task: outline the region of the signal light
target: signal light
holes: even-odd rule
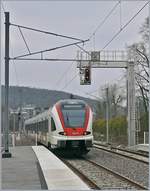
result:
[[[85,67],[85,71],[84,82],[86,84],[91,84],[91,72],[90,67],[86,68]]]
[[[19,111],[18,116],[18,120],[22,119],[21,118],[21,113]]]

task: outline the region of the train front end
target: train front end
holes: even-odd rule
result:
[[[82,152],[88,152],[90,147],[92,147],[93,140],[92,129],[92,111],[90,107],[83,101],[79,100],[63,100],[59,102],[58,102],[53,109],[53,111],[55,114],[56,123],[57,129],[57,137],[55,133],[55,144],[57,144],[57,148],[64,148],[69,150],[73,150],[77,149],[81,151]]]

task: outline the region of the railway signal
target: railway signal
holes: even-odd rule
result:
[[[88,67],[80,69],[80,85],[90,85],[91,83],[91,69],[88,65]]]
[[[85,67],[84,78],[84,84],[86,85],[90,85],[91,83],[91,69],[92,68],[88,67],[86,69]]]
[[[21,120],[21,113],[19,111],[18,116],[18,120]]]

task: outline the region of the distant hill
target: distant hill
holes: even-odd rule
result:
[[[63,99],[67,99],[70,98],[70,93],[63,92],[61,91],[49,90],[45,89],[41,89],[26,87],[10,86],[9,91],[9,106],[12,108],[18,108],[22,103],[22,106],[28,105],[32,105],[36,107],[38,107],[47,108],[51,106],[59,100]],[[97,103],[97,101],[92,99],[87,99],[89,98],[81,97],[76,95],[72,95],[77,99],[81,99],[87,102],[91,107],[95,108]],[[4,103],[4,86],[2,86],[2,106]]]

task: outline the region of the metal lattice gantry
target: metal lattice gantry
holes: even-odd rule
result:
[[[128,126],[128,146],[134,146],[136,143],[136,137],[135,120],[136,122],[135,115],[135,76],[134,67],[136,64],[136,60],[133,56],[129,58],[127,52],[125,51],[94,51],[92,52],[79,52],[77,53],[77,57],[78,63],[77,61],[77,66],[80,70],[81,71],[85,68],[87,67],[96,68],[123,68],[127,69],[127,104],[128,112],[127,116]],[[80,72],[80,80],[83,80],[83,73],[84,72]]]

